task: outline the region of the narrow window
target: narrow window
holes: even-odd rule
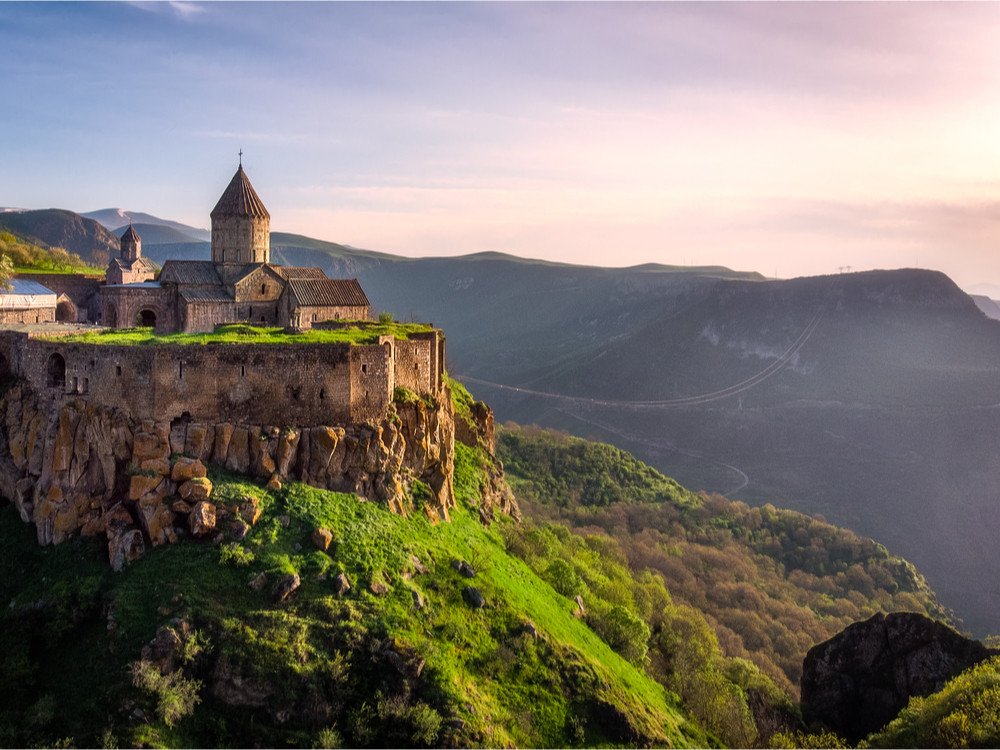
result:
[[[116,367],[116,375],[121,377],[122,373],[122,368],[119,364]]]
[[[184,364],[183,362],[179,362],[179,379],[183,379],[183,374]]]
[[[245,365],[241,365],[241,376],[245,376]]]
[[[84,378],[83,392],[88,394],[89,390],[89,378]]]
[[[367,364],[362,364],[362,373],[367,373]]]
[[[319,394],[319,399],[324,401],[325,397],[325,389],[320,389]]]
[[[266,294],[266,284],[262,284],[261,287],[261,294]]]

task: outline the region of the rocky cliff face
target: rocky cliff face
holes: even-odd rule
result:
[[[445,389],[435,407],[425,403],[395,404],[381,423],[304,428],[216,423],[137,421],[112,408],[94,405],[80,398],[64,403],[43,398],[22,382],[0,398],[0,493],[14,502],[23,520],[36,525],[39,544],[56,544],[75,534],[108,536],[110,561],[117,568],[142,554],[146,546],[167,544],[186,534],[207,535],[214,531],[218,516],[232,515],[239,523],[255,521],[252,505],[217,509],[209,501],[212,489],[204,464],[211,463],[266,481],[272,490],[288,479],[385,503],[390,510],[405,516],[416,511],[409,488],[414,479],[428,484],[432,497],[423,510],[446,519],[455,502],[453,486],[455,423],[450,393]],[[516,507],[502,476],[502,466],[495,459],[479,511],[485,521],[492,517],[494,507],[516,515]]]
[[[916,613],[880,613],[865,621],[853,624],[829,640],[810,649],[803,663],[801,694],[804,718],[807,722],[820,721],[854,744],[891,721],[913,696],[926,696],[941,689],[947,680],[994,653],[979,642],[966,638],[945,625]]]

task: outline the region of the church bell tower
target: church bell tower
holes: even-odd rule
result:
[[[219,264],[237,264],[268,263],[270,259],[269,214],[250,183],[240,163],[239,168],[211,213],[211,254],[213,262]]]

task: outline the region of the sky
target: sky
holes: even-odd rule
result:
[[[590,265],[720,265],[782,278],[876,268],[920,267],[942,270],[965,288],[1000,282],[1000,3],[418,2],[0,3],[0,206],[88,211],[123,207],[207,229],[211,210],[240,161],[271,215],[271,229],[406,256],[452,255],[486,251]]]

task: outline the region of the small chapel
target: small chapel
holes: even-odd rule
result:
[[[316,323],[342,319],[369,319],[369,302],[357,279],[329,279],[320,267],[290,267],[270,263],[270,216],[250,182],[241,164],[211,213],[211,261],[167,260],[157,278],[153,264],[141,254],[141,238],[132,226],[121,236],[120,256],[111,260],[100,293],[101,324],[109,328],[153,327],[157,333],[184,332],[210,332],[219,324],[243,322],[254,325],[308,328]]]

